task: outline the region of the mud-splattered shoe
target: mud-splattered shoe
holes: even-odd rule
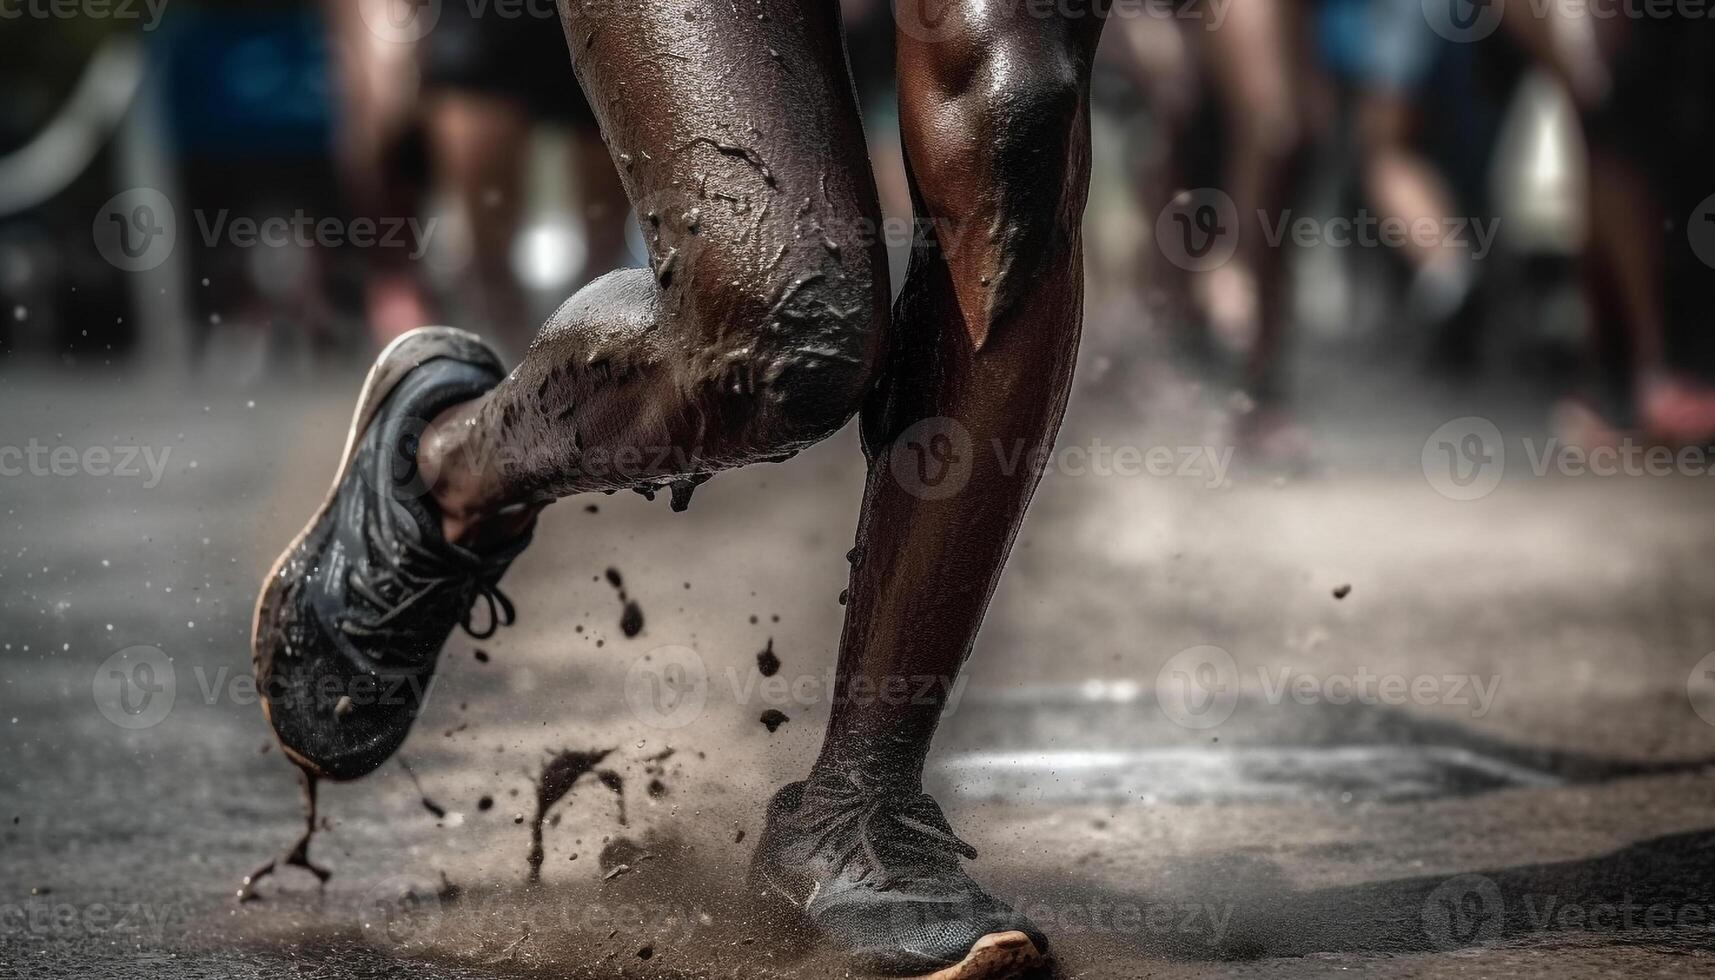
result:
[[[750,888],[760,901],[786,910],[852,959],[854,967],[878,975],[955,980],[994,980],[1030,975],[1048,964],[1048,945],[1039,930],[1021,915],[983,890],[961,867],[960,858],[976,858],[976,852],[954,834],[934,799],[916,789],[869,787],[849,776],[819,776],[783,788],[769,804],[767,823],[751,865]]]
[[[417,329],[396,339],[378,358],[363,387],[338,474],[322,506],[277,561],[263,585],[253,624],[253,665],[264,711],[288,756],[311,776],[343,780],[364,776],[384,762],[404,740],[426,696],[440,650],[456,625],[482,639],[513,620],[513,608],[496,585],[511,561],[528,544],[529,531],[499,552],[478,554],[444,540],[439,517],[416,466],[417,440],[429,421],[454,404],[479,397],[505,376],[497,357],[472,334],[448,328]],[[473,608],[481,599],[487,606],[483,627],[473,626]]]

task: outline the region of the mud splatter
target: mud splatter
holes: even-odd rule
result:
[[[626,637],[633,638],[641,632],[644,626],[644,616],[638,603],[634,600],[627,600],[623,609],[620,624],[622,631]]]
[[[635,638],[644,628],[644,615],[639,604],[635,600],[630,598],[625,588],[622,574],[615,568],[609,567],[605,572],[608,583],[617,590],[622,606],[620,625],[622,633],[628,638]]]
[[[480,663],[486,663],[490,662],[490,655],[484,650],[479,648],[474,650],[473,655],[476,661]]]
[[[404,756],[400,755],[398,759],[419,795],[422,807],[438,820],[446,817],[448,811],[427,795],[416,774]]]
[[[788,716],[780,710],[770,708],[760,716],[760,722],[771,734],[777,731],[779,727],[790,720]]]
[[[618,773],[612,770],[602,770],[596,774],[602,785],[615,794],[617,798],[618,808],[618,822],[620,826],[628,826],[628,821],[624,793],[624,780]]]
[[[633,870],[641,863],[654,859],[656,855],[645,850],[629,838],[621,836],[609,841],[603,848],[598,858],[598,864],[603,873],[603,880],[608,881]]]
[[[543,826],[549,810],[569,793],[579,778],[590,772],[614,750],[610,749],[595,751],[563,750],[552,757],[545,765],[537,781],[537,807],[531,829],[532,841],[527,861],[529,866],[529,882],[533,884],[541,882],[541,868],[545,858],[543,838]]]
[[[766,649],[756,654],[758,672],[764,677],[771,677],[777,674],[781,666],[781,661],[774,651],[772,636],[767,641]]]
[[[256,886],[261,880],[274,874],[282,867],[298,867],[310,872],[323,887],[332,875],[330,871],[313,863],[309,857],[309,847],[317,827],[319,778],[300,768],[298,772],[304,816],[304,829],[296,841],[284,856],[270,861],[244,877],[237,892],[238,901],[242,903],[257,900]],[[16,815],[13,820],[14,826],[20,822]],[[326,829],[326,822],[324,817],[321,825]],[[46,894],[47,889],[41,889],[40,893]]]
[[[1351,584],[1341,584],[1333,589],[1332,594],[1336,600],[1342,600],[1348,596],[1352,590]]]

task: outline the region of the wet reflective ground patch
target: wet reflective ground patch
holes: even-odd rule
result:
[[[964,800],[1111,804],[1168,802],[1263,803],[1287,801],[1397,802],[1472,795],[1510,788],[1545,787],[1696,769],[1708,761],[1644,763],[1545,750],[1500,740],[1469,727],[1427,718],[1399,708],[1358,703],[1309,705],[1241,699],[1231,717],[1213,729],[1195,730],[1176,725],[1161,708],[1151,690],[1135,685],[1094,682],[1080,686],[1048,686],[969,694],[945,720],[931,776],[936,791]]]

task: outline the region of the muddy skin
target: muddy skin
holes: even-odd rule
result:
[[[238,900],[242,903],[261,899],[255,888],[261,880],[274,874],[281,866],[302,868],[315,876],[321,886],[325,886],[331,875],[330,871],[311,862],[308,857],[309,844],[317,828],[318,814],[318,778],[300,768],[299,773],[305,821],[303,833],[283,857],[268,862],[245,877],[237,893]]]
[[[856,413],[875,378],[885,342],[889,290],[877,199],[845,55],[837,5],[768,0],[747,4],[743,17],[691,0],[636,5],[560,0],[562,21],[575,68],[640,221],[651,267],[617,271],[587,286],[553,314],[516,370],[489,395],[447,413],[420,455],[426,471],[442,474],[436,497],[444,513],[492,515],[509,505],[540,506],[558,497],[594,490],[670,487],[679,506],[699,479],[724,468],[787,457],[837,430]]]
[[[553,756],[545,765],[537,781],[537,806],[531,825],[531,846],[527,859],[529,870],[528,883],[537,884],[541,883],[541,869],[545,859],[543,828],[549,810],[569,793],[580,777],[590,772],[614,750],[594,751],[565,750]]]

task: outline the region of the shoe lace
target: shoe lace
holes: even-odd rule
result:
[[[912,881],[934,880],[959,870],[958,857],[976,859],[977,851],[954,833],[934,799],[914,788],[868,783],[849,773],[835,780],[813,782],[805,789],[804,810],[810,815],[807,824],[816,851],[831,850],[836,873],[855,865],[859,881],[874,877],[876,887],[884,892]]]
[[[411,633],[409,613],[433,597],[452,589],[462,606],[460,625],[475,639],[486,639],[515,621],[515,606],[498,587],[496,571],[479,555],[457,548],[436,549],[403,536],[390,542],[380,536],[373,511],[364,516],[364,530],[370,554],[381,559],[357,562],[347,571],[346,584],[374,610],[375,615],[365,618],[349,614],[338,623],[340,630],[352,638],[388,641],[406,637]],[[479,631],[474,625],[473,616],[478,596],[487,602],[487,625]]]

